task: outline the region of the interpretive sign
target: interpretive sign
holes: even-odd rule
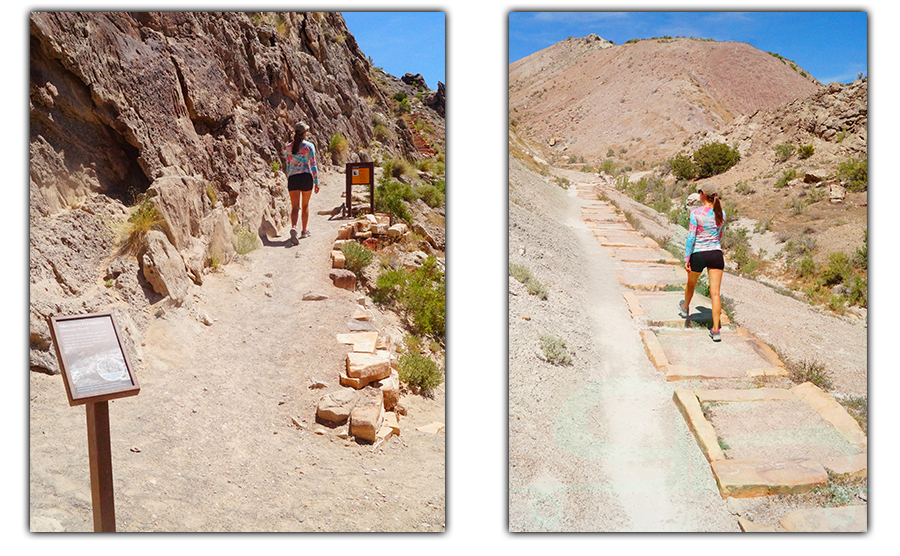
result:
[[[136,395],[140,389],[128,360],[114,317],[110,312],[76,316],[51,317],[50,328],[60,366],[63,375],[70,406]]]
[[[345,170],[346,180],[346,204],[342,211],[348,216],[352,216],[352,186],[357,185],[369,186],[370,210],[373,215],[375,211],[374,204],[374,162],[360,162],[358,163],[348,163]]]

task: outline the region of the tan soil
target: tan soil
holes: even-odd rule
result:
[[[342,388],[337,380],[349,347],[337,343],[336,334],[348,332],[359,294],[336,288],[329,278],[331,247],[341,220],[315,214],[340,205],[344,174],[322,175],[322,191],[311,199],[310,236],[294,248],[287,240],[287,229],[260,248],[207,275],[193,302],[197,313],[211,317],[211,327],[199,323],[184,309],[154,307],[157,317],[148,330],[136,371],[141,394],[109,403],[118,531],[443,531],[445,519],[445,435],[417,432],[415,427],[445,421],[443,388],[432,399],[406,393],[401,400],[409,414],[400,417],[401,434],[379,447],[338,438],[338,430],[315,423],[316,401],[325,393]],[[92,531],[92,519],[84,407],[69,407],[61,377],[31,372],[30,377],[30,513],[32,530]],[[392,333],[396,344],[402,338],[396,316],[380,311],[368,301],[376,328]],[[301,301],[310,290],[328,295],[324,301]],[[310,389],[311,379],[326,383],[325,389]]]

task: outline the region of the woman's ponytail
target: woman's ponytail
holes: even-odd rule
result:
[[[300,131],[295,131],[295,133],[292,145],[292,154],[297,154],[301,146],[305,133],[301,133]]]
[[[714,209],[716,226],[722,226],[724,222],[724,218],[720,201],[718,194],[714,194]]]

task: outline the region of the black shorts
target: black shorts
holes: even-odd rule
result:
[[[288,181],[288,191],[312,191],[314,184],[313,175],[309,173],[301,173],[289,176]]]
[[[712,251],[703,251],[692,253],[690,258],[691,272],[701,272],[706,268],[724,270],[725,267],[723,254],[721,250],[716,250]]]

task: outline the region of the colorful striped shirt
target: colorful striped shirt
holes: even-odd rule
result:
[[[722,213],[723,221],[722,226],[716,226],[714,208],[703,206],[691,210],[690,219],[685,251],[685,262],[689,262],[691,254],[695,252],[721,250],[720,241],[724,232],[725,222],[725,212]]]
[[[319,186],[317,171],[317,165],[315,155],[315,148],[313,144],[308,141],[304,140],[296,154],[292,154],[292,149],[293,143],[289,144],[286,156],[286,170],[288,176],[303,173],[309,173],[313,176],[315,185]]]

